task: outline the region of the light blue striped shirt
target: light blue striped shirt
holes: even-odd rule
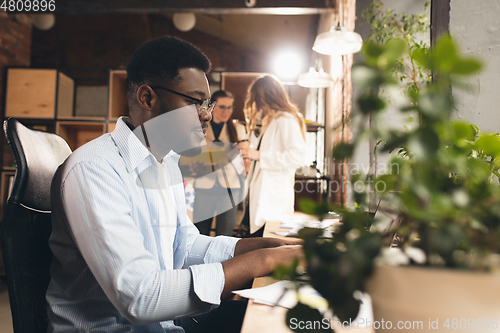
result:
[[[220,236],[213,238],[202,235],[187,217],[182,178],[178,165],[178,155],[171,152],[164,159],[172,185],[177,221],[168,225],[176,224],[175,236],[171,250],[173,254],[173,269],[166,268],[163,256],[160,216],[159,210],[161,206],[158,179],[158,162],[125,124],[124,118],[120,118],[114,131],[104,135],[75,151],[59,169],[54,178],[52,188],[52,219],[53,229],[49,243],[54,256],[51,268],[52,279],[47,292],[49,322],[49,332],[183,332],[182,328],[173,326],[172,319],[205,312],[218,305],[225,281],[221,262],[233,257],[237,238]]]

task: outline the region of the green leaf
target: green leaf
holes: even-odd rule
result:
[[[317,203],[316,201],[309,198],[304,198],[298,201],[298,205],[301,211],[306,214],[313,215],[315,214]]]
[[[475,132],[474,133],[474,128],[469,124],[465,122],[461,122],[457,121],[452,123],[452,127],[454,132],[455,140],[457,141],[463,139],[472,139],[473,136]]]
[[[453,67],[452,72],[453,73],[461,75],[469,75],[477,72],[482,68],[482,64],[481,62],[477,60],[472,58],[467,58],[469,59],[461,59],[455,62]]]
[[[405,42],[401,39],[397,38],[391,39],[385,44],[382,54],[380,54],[377,60],[377,65],[382,68],[392,67],[397,60],[402,56],[404,51],[406,50],[406,46]]]
[[[275,269],[273,273],[273,278],[279,280],[288,280],[293,281],[297,276],[297,269],[299,261],[296,257],[290,264],[286,265],[278,265]]]
[[[413,155],[418,159],[425,159],[430,157],[436,153],[439,148],[439,144],[440,140],[436,133],[432,130],[427,127],[418,130],[412,134],[408,142],[408,146]]]
[[[378,75],[376,70],[367,66],[355,65],[352,69],[352,73],[351,75],[353,82],[357,85],[364,87],[371,87],[379,84],[383,81]]]
[[[286,315],[286,325],[295,332],[302,332],[306,333],[313,332],[333,332],[327,328],[329,328],[329,322],[326,320],[324,321],[325,325],[318,325],[314,326],[315,322],[319,323],[323,323],[324,318],[318,310],[312,308],[307,305],[301,303],[297,303],[295,307],[289,310]]]
[[[369,41],[368,41],[363,44],[361,51],[364,54],[366,62],[371,65],[376,65],[379,57],[383,52],[384,51],[382,46],[373,42]]]
[[[376,191],[382,193],[387,193],[395,189],[395,175],[389,174],[385,174],[387,175],[382,175],[378,177],[374,183]]]
[[[301,211],[307,214],[312,215],[318,217],[319,220],[323,220],[328,214],[331,210],[330,205],[327,201],[324,201],[318,202],[309,198],[303,198],[298,201],[298,204]]]
[[[321,236],[323,233],[324,232],[320,229],[316,228],[307,228],[307,227],[299,230],[298,234],[301,239],[308,240],[314,239],[314,240]]]
[[[493,134],[485,134],[480,137],[476,143],[476,147],[484,152],[484,154],[491,156],[495,156],[499,154],[500,154],[500,139],[497,135]]]
[[[420,95],[418,101],[418,107],[421,112],[426,116],[432,119],[447,119],[451,113],[452,107],[452,103],[450,98],[447,94],[430,92],[432,93],[425,93]]]
[[[384,141],[382,140],[378,140],[373,150],[373,154],[376,154],[377,152],[377,147]]]
[[[342,142],[338,144],[333,148],[333,154],[332,154],[335,159],[344,160],[342,159],[348,158],[352,156],[354,152],[354,145],[352,144]]]
[[[418,49],[414,51],[413,50],[412,56],[417,62],[425,68],[428,69],[432,69],[432,62],[430,54],[427,50],[422,49]]]
[[[348,298],[342,306],[343,307],[338,307],[334,308],[334,314],[339,318],[341,322],[345,322],[349,323],[349,321],[354,321],[359,311],[359,307],[360,307],[359,301],[358,301],[353,298]]]
[[[408,134],[406,133],[400,133],[392,131],[391,131],[382,150],[384,152],[389,152],[397,148],[401,148],[404,144],[405,145],[408,139]]]
[[[358,105],[360,109],[360,110],[363,114],[367,114],[372,112],[376,112],[381,110],[385,108],[386,104],[384,100],[379,97],[375,95],[367,95],[369,96],[360,97],[358,100]]]
[[[458,59],[456,46],[452,39],[449,35],[445,35],[438,40],[432,54],[433,67],[437,72],[446,73],[450,73],[455,66],[455,63]]]

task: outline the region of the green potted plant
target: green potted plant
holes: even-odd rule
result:
[[[350,183],[361,182],[371,185],[383,202],[393,209],[397,218],[388,226],[362,209],[370,192],[353,190],[353,196],[358,208],[353,210],[327,203],[302,202],[302,210],[323,218],[330,209],[342,214],[342,223],[332,239],[322,239],[322,230],[304,229],[298,234],[303,238],[307,264],[305,277],[293,267],[276,272],[278,277],[306,281],[327,299],[334,314],[343,322],[356,318],[360,302],[354,297],[355,291],[368,291],[372,298],[377,332],[394,330],[400,322],[411,325],[398,328],[411,330],[456,329],[485,332],[498,331],[500,323],[500,302],[494,290],[500,290],[500,277],[494,273],[500,269],[500,187],[498,183],[498,170],[500,166],[500,137],[496,134],[481,134],[477,127],[465,121],[451,119],[454,102],[449,88],[463,86],[463,78],[480,71],[481,63],[477,60],[460,54],[451,37],[445,36],[438,41],[433,49],[412,48],[402,39],[390,39],[384,44],[368,41],[362,48],[364,60],[354,66],[352,74],[359,93],[356,111],[360,117],[377,119],[386,112],[387,103],[379,92],[391,85],[405,89],[405,83],[394,78],[394,70],[407,51],[422,70],[433,72],[432,80],[422,85],[408,87],[404,102],[396,108],[401,114],[418,119],[417,126],[395,130],[383,126],[369,127],[366,121],[357,122],[356,134],[350,141],[337,144],[332,155],[337,160],[351,159],[356,147],[365,140],[374,139],[381,142],[377,150],[399,152],[390,160],[391,171],[375,178],[361,174],[353,175]],[[322,314],[306,305],[300,303],[288,312],[288,318],[304,318],[320,320]],[[394,268],[394,264],[408,265]]]

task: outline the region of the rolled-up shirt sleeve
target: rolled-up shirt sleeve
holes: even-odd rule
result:
[[[227,260],[233,257],[236,244],[239,240],[239,238],[224,236],[211,237],[199,234],[195,239],[190,248],[185,262],[184,269],[192,265],[204,264],[220,262]]]
[[[194,291],[201,301],[216,305],[220,304],[221,295],[225,284],[225,278],[221,262],[234,257],[234,250],[239,238],[223,236],[211,237],[198,234],[191,246],[190,250],[186,259],[185,267],[189,267],[192,273]],[[211,289],[206,287],[211,285]]]

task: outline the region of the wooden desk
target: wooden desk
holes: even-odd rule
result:
[[[266,305],[255,303],[250,298],[247,308],[242,326],[241,333],[253,333],[257,332],[262,333],[294,333],[286,324],[286,314],[289,309],[278,306],[273,307]],[[276,231],[286,231],[287,229],[280,228],[281,224],[281,221],[267,221],[264,230],[264,237],[287,238],[273,233]],[[254,279],[253,288],[263,287],[271,284],[277,281],[270,277],[263,277]],[[349,329],[335,328],[335,332],[344,333],[372,333],[376,332],[372,328],[366,329],[361,328],[357,329],[353,328]],[[312,218],[304,214],[306,218]],[[298,218],[304,217],[303,215]]]
[[[242,326],[241,333],[253,333],[257,332],[261,333],[293,333],[293,331],[287,327],[285,320],[288,309],[283,307],[277,306],[273,307],[261,304],[255,303],[250,298],[247,308]],[[266,237],[281,238],[286,239],[287,237],[276,235],[274,231],[286,231],[287,229],[280,228],[281,224],[281,221],[267,221],[264,230],[263,236]],[[277,282],[276,280],[271,277],[262,277],[254,280],[252,287],[255,288],[262,287]]]

